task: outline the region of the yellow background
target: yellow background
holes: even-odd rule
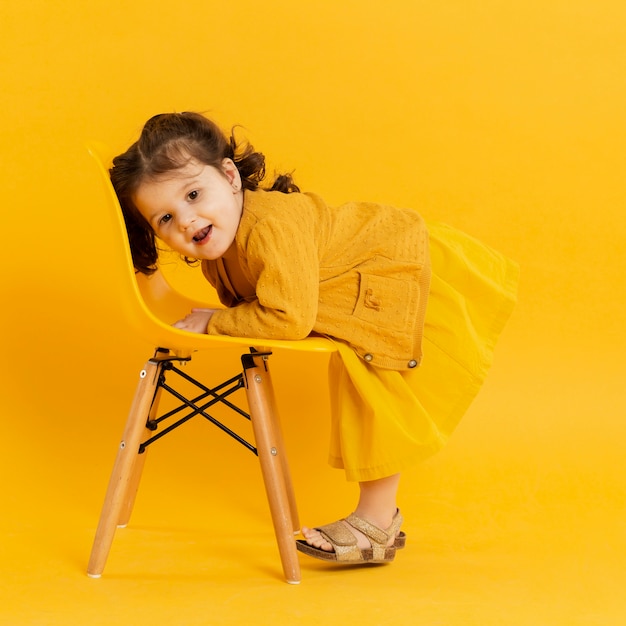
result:
[[[0,622],[8,624],[174,624],[285,623],[564,624],[623,624],[626,618],[624,444],[625,281],[626,5],[615,0],[528,0],[340,2],[217,2],[5,0],[0,7],[0,70],[2,234],[0,256],[2,336],[0,470],[3,474],[0,525]],[[400,495],[410,545],[392,567],[338,572],[303,559],[303,584],[296,588],[283,585],[255,460],[200,422],[174,434],[151,452],[131,528],[118,533],[103,579],[87,580],[84,571],[107,480],[138,371],[153,347],[131,335],[117,306],[115,277],[106,270],[113,243],[97,175],[83,145],[88,138],[106,141],[116,153],[128,147],[149,115],[173,110],[204,110],[226,127],[239,122],[254,145],[269,155],[270,169],[295,169],[297,182],[333,203],[364,198],[415,207],[429,218],[451,222],[515,258],[523,267],[519,306],[500,343],[492,376],[445,451],[405,476]],[[349,512],[355,493],[325,462],[328,426],[323,356],[296,366],[291,356],[274,355],[274,374],[304,522],[322,524]],[[192,366],[211,375],[223,368],[204,356]]]

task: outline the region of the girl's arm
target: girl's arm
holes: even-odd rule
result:
[[[207,330],[208,334],[221,334],[235,336],[300,340],[310,334],[316,321],[319,295],[319,258],[315,232],[306,216],[302,215],[300,220],[283,219],[275,217],[258,222],[245,243],[245,256],[247,268],[256,285],[256,300],[239,304],[232,308],[214,311],[209,320]]]

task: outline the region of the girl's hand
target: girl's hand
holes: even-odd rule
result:
[[[192,309],[192,312],[182,319],[173,324],[174,327],[191,332],[199,333],[203,334],[207,332],[207,325],[216,309]]]

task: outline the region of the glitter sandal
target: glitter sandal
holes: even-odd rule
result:
[[[374,563],[386,563],[394,561],[396,550],[405,547],[406,537],[405,533],[399,531],[403,518],[398,510],[392,521],[391,526],[385,530],[381,529],[353,514],[342,520],[316,528],[325,540],[332,545],[334,552],[325,551],[310,545],[304,540],[297,540],[297,549],[303,553],[322,560],[345,564]],[[370,547],[361,549],[357,545],[357,537],[345,526],[344,522],[364,534],[370,542]],[[388,545],[390,537],[395,537],[393,545]]]

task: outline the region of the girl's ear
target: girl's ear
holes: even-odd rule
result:
[[[233,188],[234,192],[240,191],[242,187],[241,177],[239,172],[233,160],[228,158],[222,159],[222,171],[229,182]]]

